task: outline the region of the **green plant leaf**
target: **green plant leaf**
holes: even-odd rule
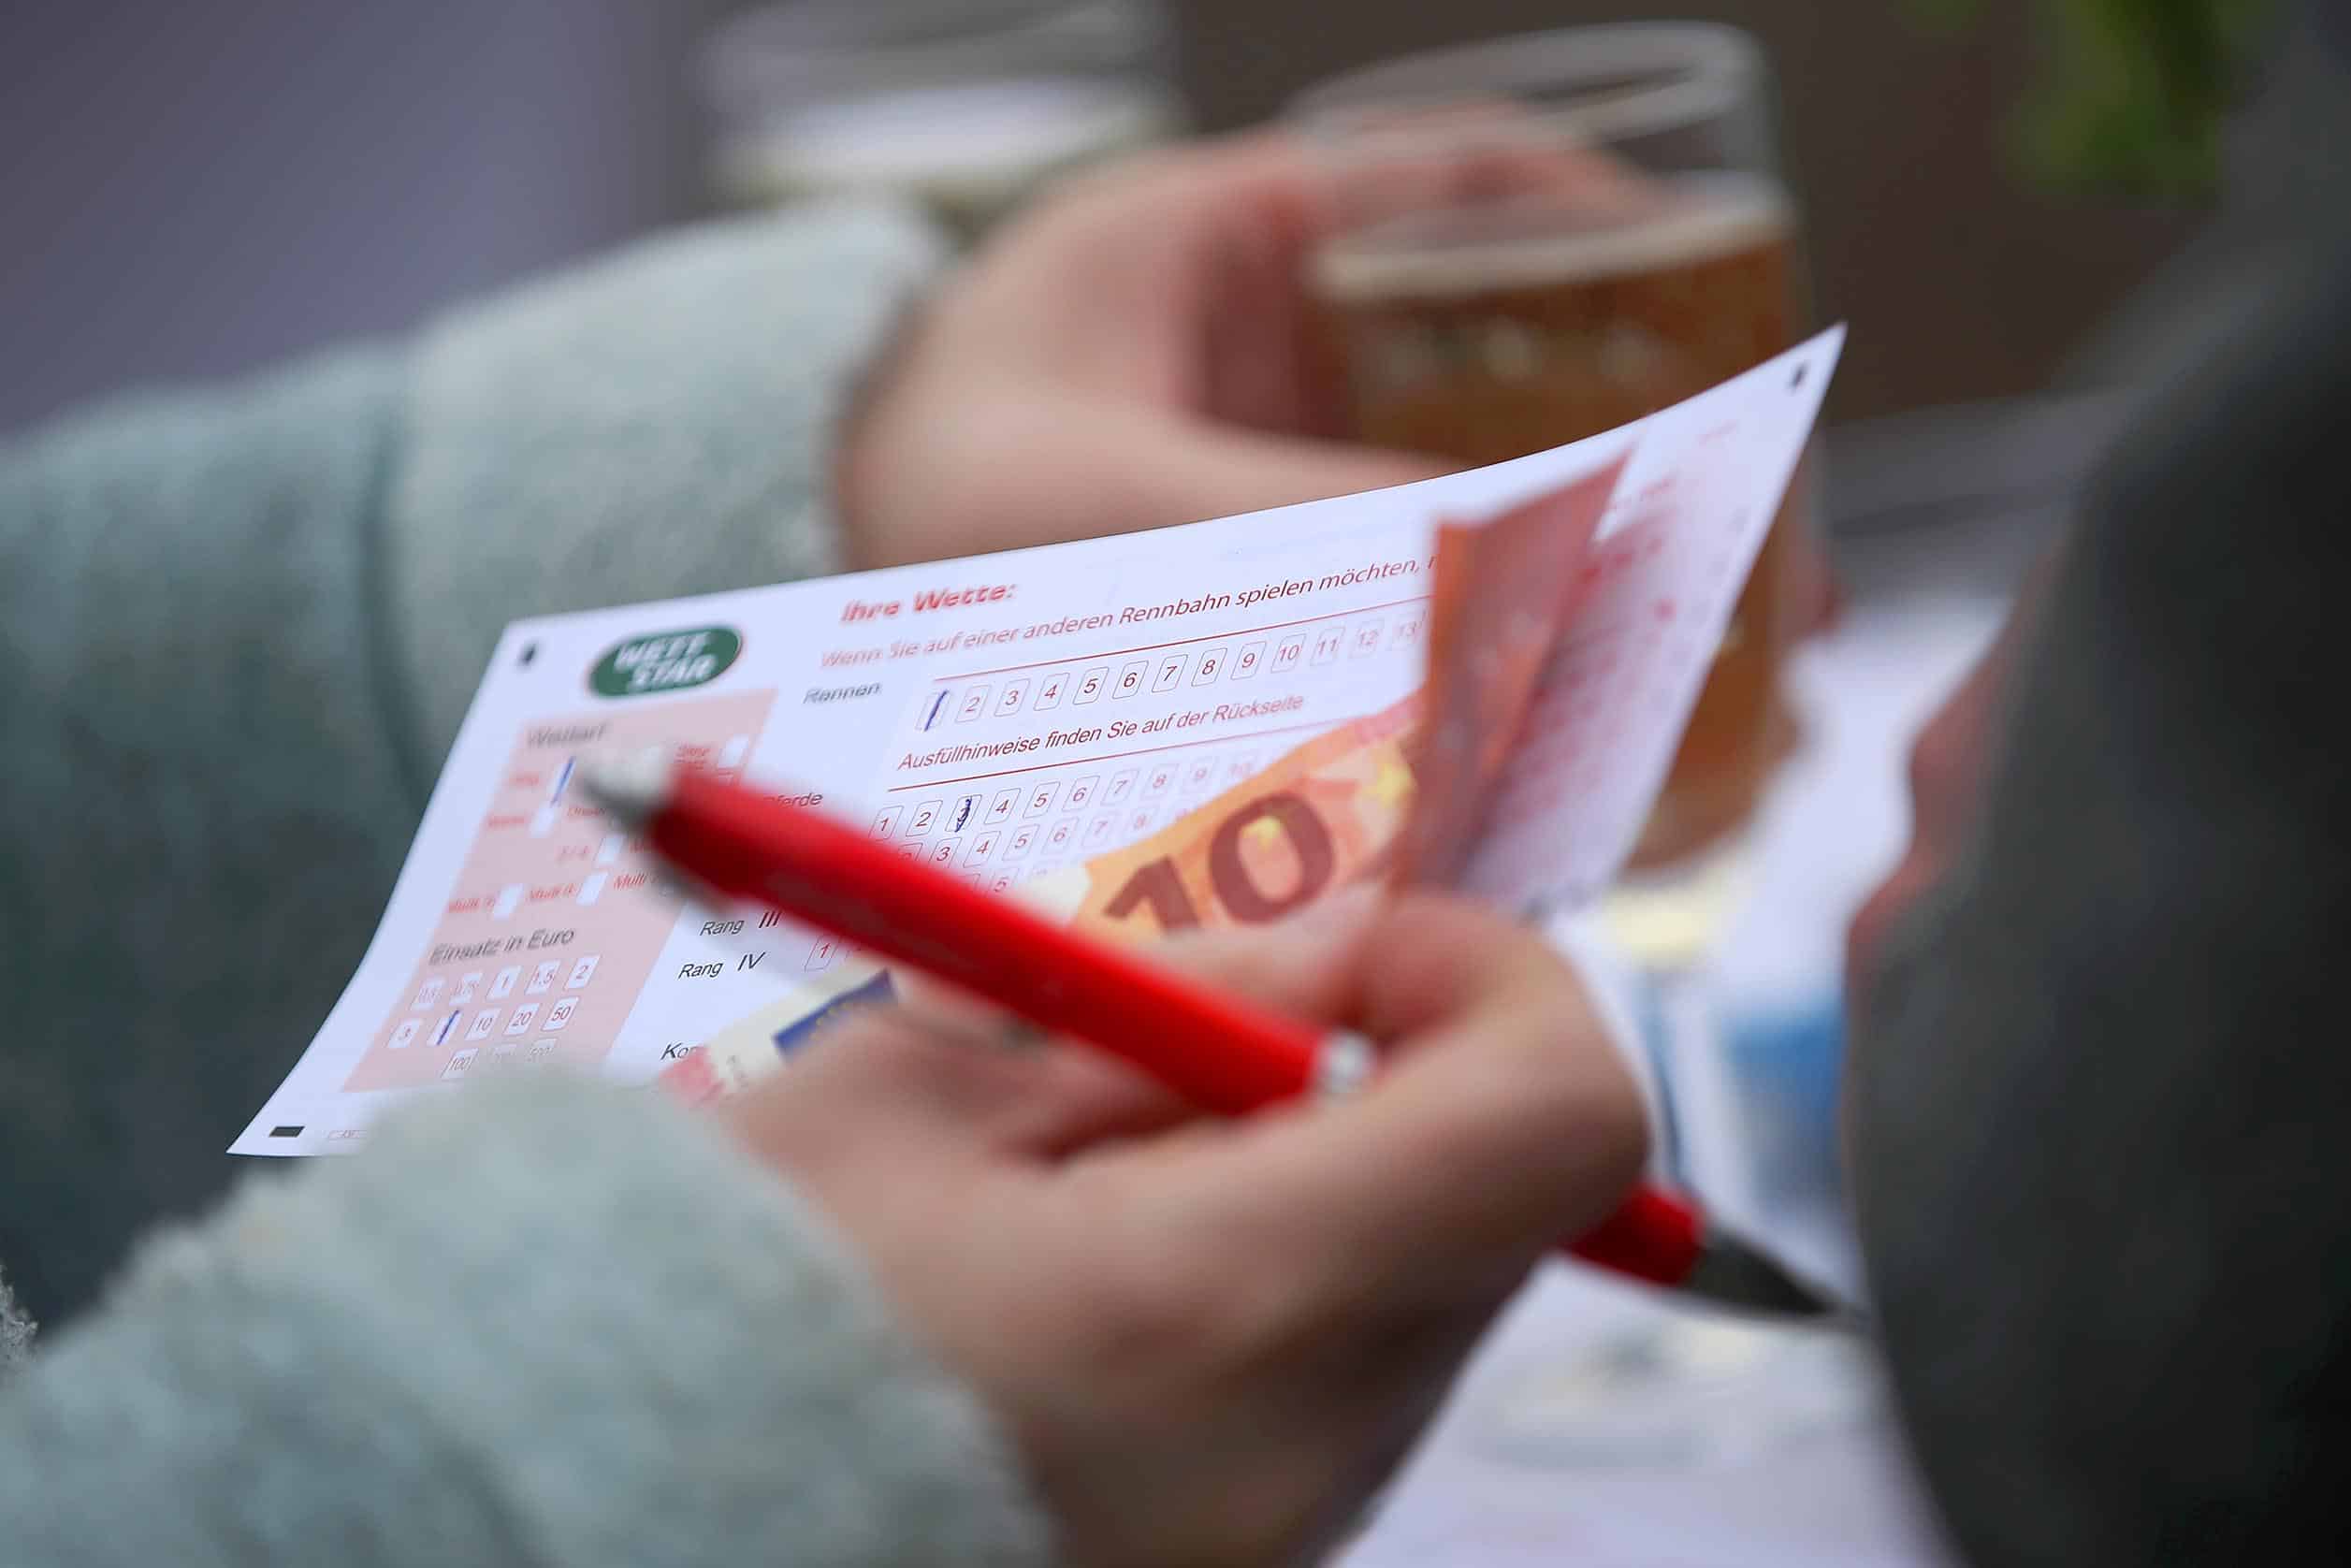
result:
[[[2220,136],[2250,51],[2264,35],[2271,0],[2041,0],[2047,55],[2010,135],[2014,155],[2032,179],[2047,186],[2177,197],[2206,194],[2220,179]],[[1981,17],[1981,0],[1909,0],[1923,21],[1940,29],[1966,25]]]

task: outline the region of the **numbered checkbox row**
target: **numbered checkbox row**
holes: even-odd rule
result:
[[[1073,849],[1081,852],[1097,852],[1143,835],[1158,827],[1167,815],[1161,808],[1146,806],[1129,811],[1103,810],[1089,818],[1081,814],[1066,815],[1049,823],[1022,823],[1007,829],[990,829],[927,841],[903,839],[897,848],[907,858],[946,869],[975,869],[993,863],[1021,860],[1033,853],[1054,854]]]
[[[526,983],[522,965],[502,968],[486,981],[488,1000],[502,1000],[514,993],[519,983],[526,995],[541,995],[555,988],[559,976],[564,989],[577,991],[593,980],[601,957],[592,953],[580,956],[567,965],[561,959],[541,962],[531,968]],[[457,1008],[472,1003],[485,986],[486,970],[462,972],[453,987],[443,976],[429,977],[421,983],[411,1005],[411,1011],[426,1011],[443,1001],[445,989],[447,1004]]]
[[[391,1032],[386,1042],[391,1050],[404,1050],[421,1042],[435,1050],[457,1041],[472,1043],[486,1040],[499,1031],[502,1018],[506,1036],[521,1036],[535,1027],[547,1031],[559,1031],[569,1025],[581,998],[568,995],[556,1000],[541,1017],[541,1004],[526,1001],[509,1009],[494,1007],[476,1011],[469,1027],[458,1029],[465,1009],[457,1007],[436,1019],[413,1017],[403,1020]]]
[[[520,1039],[504,1040],[492,1047],[489,1057],[482,1065],[485,1070],[496,1070],[519,1066],[538,1067],[552,1061],[562,1042],[553,1038],[544,1038],[532,1042],[525,1053]],[[461,1080],[475,1067],[482,1047],[473,1046],[455,1052],[440,1076],[444,1081]]]
[[[1076,814],[1096,806],[1118,807],[1132,802],[1188,797],[1245,782],[1257,770],[1258,753],[1251,751],[1226,756],[1167,761],[1063,780],[1048,780],[1034,785],[886,806],[876,815],[870,832],[874,838],[909,840],[1005,827],[1015,820],[1035,821],[1059,811]]]
[[[1359,658],[1416,644],[1423,629],[1424,613],[1415,610],[1392,617],[1377,616],[1296,632],[1283,637],[1213,646],[994,682],[979,682],[936,692],[925,707],[922,728],[929,731],[947,721],[959,723],[1059,708],[1066,701],[1073,705],[1170,692],[1183,686],[1204,687],[1220,679],[1247,680],[1269,668],[1279,674],[1308,665],[1327,665],[1347,657]]]

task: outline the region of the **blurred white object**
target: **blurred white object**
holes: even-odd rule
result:
[[[1700,1564],[1766,1568],[1948,1568],[1928,1507],[1908,1474],[1865,1346],[1812,1333],[1792,1347],[1782,1332],[1666,1312],[1650,1294],[1589,1270],[1546,1263],[1486,1344],[1440,1421],[1336,1568],[1697,1568]],[[1657,1389],[1636,1365],[1621,1382],[1609,1378],[1617,1352],[1637,1357],[1654,1345],[1661,1323],[1688,1371]],[[1568,1357],[1571,1345],[1598,1353]]]
[[[739,204],[766,204],[847,191],[885,193],[922,202],[964,234],[975,234],[1052,174],[1089,160],[1164,140],[1183,128],[1182,109],[1165,67],[1165,29],[1154,0],[800,0],[743,12],[715,31],[702,52],[703,85],[720,121],[712,173],[722,197]]]

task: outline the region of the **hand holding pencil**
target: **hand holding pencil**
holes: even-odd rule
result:
[[[787,1070],[716,1111],[743,1142],[826,1211],[907,1328],[984,1401],[1062,1531],[1060,1561],[1094,1564],[1299,1562],[1352,1518],[1425,1420],[1490,1320],[1560,1235],[1582,1231],[1617,1203],[1639,1172],[1646,1140],[1640,1098],[1568,970],[1536,936],[1453,900],[1340,897],[1296,920],[1162,943],[1150,961],[1171,980],[1316,1031],[1351,1027],[1383,1042],[1381,1072],[1342,1102],[1214,1119],[1106,1053],[1078,1049],[1010,1049],[982,1010],[914,1005],[863,1009],[795,1056]]]
[[[1376,1066],[1371,1038],[1387,1038],[1369,1018],[1370,1038],[1349,1021],[1305,1023],[1191,981],[1136,953],[1083,938],[952,878],[894,855],[830,817],[659,759],[596,762],[583,770],[583,784],[605,809],[638,831],[669,865],[722,896],[754,899],[1002,1007],[1017,1016],[1124,1060],[1196,1110],[1238,1116],[1301,1097],[1342,1102],[1362,1093]],[[1594,1226],[1565,1242],[1576,1256],[1637,1279],[1699,1292],[1732,1305],[1807,1316],[1835,1313],[1836,1304],[1734,1239],[1709,1228],[1687,1204],[1647,1187],[1635,1187]]]

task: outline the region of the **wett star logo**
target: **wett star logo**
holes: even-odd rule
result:
[[[729,627],[709,627],[631,637],[613,646],[589,671],[588,685],[599,695],[617,698],[679,690],[706,684],[724,673],[738,658],[743,646],[740,634]]]

